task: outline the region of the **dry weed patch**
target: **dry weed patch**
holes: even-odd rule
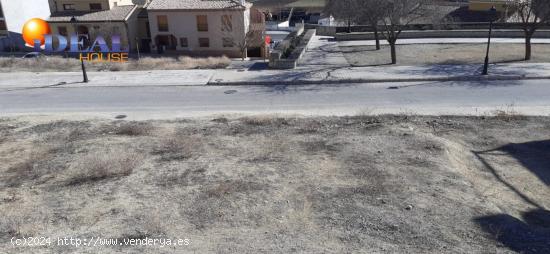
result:
[[[133,170],[140,166],[143,159],[143,157],[135,152],[119,150],[120,151],[115,151],[95,152],[79,159],[71,165],[67,173],[66,185],[77,185],[96,182],[107,179],[114,179],[132,174]]]

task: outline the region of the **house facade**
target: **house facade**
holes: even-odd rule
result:
[[[22,29],[27,20],[34,18],[38,18],[47,19],[50,15],[50,6],[48,0],[27,0],[23,1],[9,0],[0,0],[0,51],[17,51],[23,49],[25,44],[22,38]]]
[[[51,14],[48,20],[53,34],[58,34],[66,36],[72,34],[77,33],[82,36],[86,47],[100,34],[109,41],[112,35],[119,35],[121,39],[121,44],[126,46],[129,50],[134,51],[140,48],[141,38],[145,35],[140,35],[138,19],[140,13],[148,1],[116,0],[53,0],[53,6],[54,10]]]
[[[52,7],[52,12],[71,11],[96,11],[109,10],[120,5],[122,6],[129,5],[133,5],[138,3],[141,1],[137,1],[127,0],[92,0],[94,1],[86,0],[51,0]]]
[[[192,55],[209,56],[225,55],[229,57],[246,57],[250,48],[261,46],[257,43],[262,40],[263,35],[262,24],[265,29],[265,20],[256,18],[256,12],[251,10],[252,4],[242,0],[154,0],[147,7],[152,43],[152,49],[158,52],[173,52]]]
[[[150,53],[183,54],[197,56],[222,56],[235,57],[260,56],[265,46],[263,38],[265,30],[265,18],[264,14],[252,8],[252,4],[242,0],[28,0],[22,1],[0,0],[0,51],[6,51],[7,45],[18,45],[16,51],[25,49],[21,34],[23,23],[32,18],[41,18],[48,21],[52,33],[66,36],[77,33],[81,36],[86,46],[90,46],[99,34],[109,42],[112,35],[120,35],[122,45],[134,52]]]

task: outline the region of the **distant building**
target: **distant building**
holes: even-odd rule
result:
[[[508,7],[511,1],[512,0],[470,0],[469,3],[469,10],[474,11],[486,11],[490,9],[491,9],[494,5],[497,10],[497,11],[502,12],[506,11],[507,5]]]
[[[10,51],[23,49],[25,44],[22,38],[22,28],[26,21],[32,18],[41,18],[45,20],[50,16],[50,6],[47,0],[0,0],[0,51]]]
[[[260,48],[265,27],[265,19],[262,13],[255,10],[251,10],[252,4],[242,0],[154,0],[147,6],[153,49],[159,52],[167,52],[206,56],[214,56],[225,55],[229,57],[239,57],[243,56],[242,46],[246,44],[245,55],[252,47]]]
[[[76,32],[81,36],[89,37],[85,39],[85,44],[90,44],[99,34],[109,40],[112,35],[120,35],[122,45],[128,45],[133,52],[139,48],[148,48],[149,45],[140,45],[143,43],[142,38],[147,38],[146,29],[139,29],[139,15],[148,1],[124,0],[55,0],[53,3],[53,10],[48,22],[52,29],[52,34],[68,35]],[[75,23],[71,22],[73,18],[77,19]]]

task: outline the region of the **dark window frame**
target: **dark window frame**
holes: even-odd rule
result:
[[[75,6],[76,8],[75,4],[63,4],[63,10],[76,10]],[[66,8],[69,7],[71,8]]]
[[[169,27],[168,16],[166,15],[158,15],[157,18],[157,30],[160,32],[167,32],[169,31]],[[161,18],[163,18],[166,22],[165,24],[161,24]]]
[[[207,32],[209,31],[208,16],[206,15],[198,15],[196,16],[197,30],[199,32]],[[205,21],[205,23],[201,23],[201,21]]]
[[[68,35],[68,31],[67,27],[63,26],[58,26],[58,33],[61,35],[66,36]]]
[[[94,11],[98,11],[103,10],[103,7],[101,3],[89,3],[90,10]],[[98,6],[100,8],[97,8]],[[95,6],[96,8],[94,8]]]
[[[189,47],[188,38],[186,37],[181,37],[179,38],[180,42],[180,47],[184,48],[188,48]]]
[[[210,48],[210,38],[202,37],[204,38],[198,38],[199,43],[199,47],[202,48]]]
[[[222,28],[222,32],[233,32],[233,16],[231,15],[223,15],[221,16]]]
[[[231,48],[235,47],[236,44],[234,38],[228,37],[223,37],[222,40],[222,46],[225,48]]]

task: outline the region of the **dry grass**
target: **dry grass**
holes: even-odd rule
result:
[[[257,126],[278,125],[288,125],[288,120],[283,118],[278,117],[264,116],[254,116],[252,117],[244,117],[240,119],[241,122],[246,124],[248,125]]]
[[[153,154],[160,155],[162,160],[180,160],[187,159],[191,158],[200,154],[204,151],[203,142],[204,140],[198,136],[176,135],[172,135],[172,136],[164,138],[161,140],[159,145],[154,149]]]
[[[136,136],[143,136],[151,134],[151,133],[154,129],[154,127],[149,123],[140,122],[136,122],[132,121],[133,122],[123,122],[121,123],[113,129],[111,129],[110,133],[113,133],[117,135]]]
[[[32,237],[38,235],[47,229],[51,216],[50,211],[42,209],[35,209],[38,207],[44,207],[44,203],[39,200],[34,200],[31,192],[23,191],[20,198],[15,202],[4,204],[4,210],[0,219],[0,239],[3,233],[10,237]]]
[[[142,156],[134,152],[125,151],[119,150],[120,151],[99,152],[93,153],[86,156],[73,163],[68,170],[65,181],[67,185],[77,185],[96,182],[102,180],[122,177],[132,175],[133,170],[139,166],[143,160]]]
[[[537,240],[548,239],[550,232],[544,224],[522,219],[522,214],[536,208],[529,201],[546,208],[550,205],[546,170],[550,117],[466,117],[374,116],[363,115],[352,117],[287,118],[274,116],[135,122],[101,120],[52,122],[38,117],[22,122],[15,119],[8,122],[15,128],[0,127],[9,140],[0,145],[0,253],[72,253],[84,251],[107,253],[258,253],[355,253],[362,252],[385,253],[498,253],[529,252],[528,244],[533,244],[545,254],[548,244]],[[67,247],[12,247],[9,238],[22,236],[81,237],[91,235],[117,239],[172,238],[190,238],[192,245],[180,247],[113,246],[86,250]],[[489,151],[476,153],[487,161],[484,165],[471,151]],[[498,233],[485,228],[503,228]],[[522,243],[519,249],[509,244]],[[543,210],[537,219],[545,219]]]
[[[251,137],[253,138],[254,145],[250,145],[245,148],[246,153],[245,153],[248,157],[246,161],[254,163],[271,162],[284,161],[291,160],[293,153],[292,152],[295,148],[291,142],[285,138],[281,137],[276,137],[272,138],[261,135],[255,135]]]
[[[479,56],[485,56],[486,44],[478,43],[480,44],[419,44],[397,45],[397,57],[398,65],[448,64],[483,64],[484,58]],[[389,46],[383,45],[381,50],[375,50],[373,46],[363,46],[341,47],[345,57],[350,64],[354,66],[367,66],[388,64],[390,62],[390,53]],[[523,62],[525,46],[521,43],[510,44],[502,43],[495,43],[491,45],[491,62],[497,63],[514,62]],[[533,63],[550,62],[550,45],[544,44],[533,44],[533,58],[529,62]]]
[[[493,111],[491,116],[499,120],[507,122],[515,121],[524,119],[526,117],[525,116],[516,111],[513,104],[509,104],[505,108]]]
[[[24,159],[9,168],[6,173],[6,178],[4,182],[6,187],[18,187],[25,183],[29,183],[34,181],[38,179],[42,176],[47,169],[43,167],[44,162],[51,160],[54,155],[52,152],[54,151],[53,146],[48,147],[40,147],[34,148],[24,156]]]
[[[226,57],[215,57],[201,58],[182,56],[177,58],[167,57],[144,57],[138,60],[130,60],[126,63],[87,63],[88,69],[94,71],[128,71],[151,70],[175,70],[198,69],[220,69],[225,68],[230,65],[231,60]],[[58,56],[48,56],[35,59],[24,59],[12,57],[0,57],[0,70],[8,72],[11,71],[78,71],[80,67],[80,63],[78,59],[72,58],[65,58]]]

